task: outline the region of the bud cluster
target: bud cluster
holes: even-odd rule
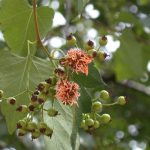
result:
[[[101,100],[106,101],[109,99],[110,99],[110,95],[108,91],[104,90],[100,91],[100,94],[98,98],[94,99],[93,100],[91,108],[91,112],[90,113],[82,114],[81,128],[90,133],[91,133],[96,129],[100,127],[102,125],[107,124],[111,121],[111,117],[110,114],[101,114],[101,113],[103,109],[103,107],[117,105],[117,104],[121,105],[125,105],[126,104],[126,100],[124,96],[119,96],[115,102],[113,103],[109,103],[111,104],[105,103],[103,104],[101,101]]]
[[[31,133],[31,136],[32,140],[35,139],[39,138],[41,135],[45,135],[51,138],[51,137],[53,133],[53,129],[50,128],[46,123],[41,121],[41,122],[38,123],[34,122],[27,118],[22,119],[24,120],[19,120],[17,123],[16,127],[18,130],[18,136],[23,136],[29,133]]]

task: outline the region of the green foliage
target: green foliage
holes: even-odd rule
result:
[[[37,84],[44,79],[48,77],[51,73],[50,65],[49,62],[43,60],[35,57],[33,58],[32,54],[28,54],[27,57],[22,57],[11,54],[9,51],[1,51],[0,54],[0,71],[1,69],[0,78],[0,89],[4,89],[4,96],[7,97],[11,96],[16,95],[19,93],[24,92],[18,96],[16,96],[17,101],[17,105],[22,104],[28,104],[29,102],[29,91],[27,90],[31,90],[34,89]],[[16,127],[16,124],[18,120],[22,118],[25,114],[21,115],[15,111],[15,108],[7,103],[4,99],[0,106],[1,106],[1,110],[3,114],[6,118],[7,125],[8,127],[8,132],[13,133]]]
[[[77,74],[73,74],[73,80],[80,85],[80,97],[78,101],[79,108],[70,107],[63,105],[57,101],[54,102],[54,105],[59,114],[54,117],[50,117],[45,113],[44,118],[47,123],[54,131],[52,138],[45,138],[46,149],[67,150],[79,150],[79,132],[82,139],[81,150],[101,149],[114,150],[125,150],[130,149],[129,143],[132,139],[138,142],[145,142],[148,150],[150,142],[149,137],[150,132],[149,127],[149,89],[145,86],[149,86],[150,80],[150,75],[147,69],[147,64],[150,59],[150,37],[148,28],[150,27],[149,4],[149,0],[129,1],[121,0],[113,1],[115,0],[95,1],[89,0],[67,1],[59,1],[60,6],[57,11],[61,12],[65,17],[67,22],[66,26],[62,26],[51,29],[52,22],[54,15],[53,9],[46,6],[42,6],[42,0],[38,0],[38,6],[37,11],[40,34],[43,40],[44,36],[47,42],[53,35],[64,37],[63,29],[67,27],[67,32],[76,32],[78,44],[83,47],[84,43],[82,42],[89,29],[95,29],[100,36],[109,34],[116,40],[120,40],[120,47],[113,55],[112,59],[98,64],[96,69],[93,64],[89,65],[89,75]],[[29,90],[34,90],[38,83],[49,77],[53,72],[50,62],[36,57],[37,52],[39,57],[43,57],[41,54],[41,49],[32,46],[32,50],[28,51],[28,41],[36,41],[32,4],[30,0],[30,6],[26,0],[0,0],[0,29],[4,35],[5,41],[0,41],[0,89],[4,90],[4,97],[16,96],[16,103],[15,107],[8,104],[5,99],[0,104],[0,109],[6,120],[9,133],[14,132],[17,121],[23,118],[27,114],[21,114],[15,111],[16,107],[21,104],[29,104],[30,94]],[[119,106],[111,109],[104,108],[104,111],[112,116],[112,122],[106,126],[96,130],[92,136],[79,131],[79,126],[81,119],[81,113],[89,113],[91,110],[91,101],[95,96],[95,92],[100,90],[105,87],[109,91],[112,98],[108,101],[116,100],[116,95],[127,95],[127,106],[123,107]],[[34,147],[26,148],[22,141],[21,145],[14,135],[4,135],[4,132],[7,133],[6,129],[2,130],[5,124],[0,123],[1,131],[0,139],[4,140],[9,146],[13,146],[17,149],[32,149]],[[99,17],[92,19],[87,15],[84,9],[88,3],[93,5],[100,13]],[[138,135],[132,135],[128,130],[129,125],[135,125],[138,131]],[[116,137],[118,131],[122,131],[125,135],[121,140]],[[133,12],[132,7],[136,5],[137,11]],[[129,80],[129,83],[122,83],[121,80]],[[140,18],[141,12],[145,15],[145,18]],[[47,108],[51,107],[51,103],[46,103]],[[119,24],[123,24],[123,28],[118,29]],[[69,49],[64,44],[63,49]],[[82,31],[78,28],[83,26]],[[140,80],[142,76],[145,80]],[[69,24],[72,28],[68,28]],[[73,17],[78,16],[77,19]],[[98,36],[94,38],[99,39]],[[102,77],[106,83],[103,82]]]
[[[3,0],[1,5],[0,14],[0,22],[2,25],[2,30],[4,31],[4,35],[5,39],[6,40],[9,47],[11,48],[12,52],[22,55],[27,55],[27,40],[34,41],[35,41],[36,37],[34,26],[33,10],[32,9],[29,5],[26,0]],[[52,21],[54,14],[53,10],[51,8],[47,7],[39,7],[37,11],[38,15],[39,23],[39,28],[41,37],[43,38],[50,29],[51,25],[52,25]]]
[[[56,102],[55,101],[54,106],[57,110],[59,110],[60,115],[59,115],[54,118],[48,116],[47,115],[45,119],[48,124],[54,131],[54,132],[51,139],[47,138],[45,138],[46,146],[46,150],[50,149],[48,148],[59,150],[61,146],[61,150],[70,150],[70,149],[74,150],[78,150],[79,148],[79,136],[77,132],[76,122],[75,113],[75,108],[71,108],[68,106],[64,106],[62,103]],[[48,108],[51,106],[47,105],[47,109]]]
[[[121,45],[117,52],[116,52],[114,56],[115,58],[114,69],[116,73],[117,77],[118,80],[122,80],[127,78],[130,79],[135,79],[141,77],[143,74],[144,69],[143,66],[143,60],[144,62],[142,55],[142,51],[141,44],[136,41],[132,33],[132,31],[127,29],[127,30],[124,31],[123,34],[120,39],[121,43]]]

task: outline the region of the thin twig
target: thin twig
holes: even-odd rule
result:
[[[53,65],[55,66],[54,62],[53,62],[52,58],[49,53],[49,52],[45,46],[43,45],[40,35],[38,23],[38,20],[36,6],[37,0],[33,0],[33,13],[34,17],[35,29],[37,42],[41,47],[48,57]]]

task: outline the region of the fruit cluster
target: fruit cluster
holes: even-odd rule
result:
[[[27,133],[31,133],[32,140],[33,139],[39,138],[41,134],[51,137],[53,132],[53,131],[44,121],[43,115],[44,111],[46,111],[48,116],[53,117],[57,116],[58,115],[58,111],[53,107],[49,108],[51,109],[46,109],[44,108],[44,104],[48,99],[49,98],[54,99],[55,93],[54,86],[56,85],[56,81],[57,79],[53,77],[54,78],[49,78],[47,79],[43,82],[39,83],[34,92],[32,92],[29,105],[20,105],[16,107],[16,111],[18,112],[27,114],[27,116],[23,119],[18,121],[16,127],[18,130],[18,136],[23,136],[27,134]],[[15,106],[16,104],[16,98],[14,97],[10,97],[6,99],[8,104]],[[36,114],[40,114],[41,117],[39,122],[35,122],[33,121],[34,117]],[[0,95],[2,98],[3,94],[3,91],[0,91]]]
[[[54,66],[54,71],[53,76],[38,84],[34,92],[27,90],[28,94],[31,92],[30,103],[27,105],[21,105],[17,106],[15,97],[3,98],[6,99],[8,104],[16,106],[16,112],[27,114],[24,119],[18,121],[17,126],[19,136],[23,136],[27,134],[27,133],[31,133],[32,140],[38,138],[42,134],[51,138],[53,131],[44,121],[44,113],[46,112],[48,116],[53,117],[57,116],[60,113],[55,109],[53,104],[55,100],[59,100],[61,102],[65,105],[78,105],[78,99],[80,96],[80,86],[76,82],[72,81],[72,77],[71,77],[73,73],[82,73],[88,76],[88,65],[95,60],[100,62],[104,61],[107,56],[108,56],[105,52],[100,50],[100,46],[105,46],[107,43],[107,36],[102,36],[99,40],[99,48],[96,48],[93,41],[90,40],[86,42],[83,49],[78,48],[76,37],[71,34],[66,38],[66,43],[71,46],[75,47],[68,50],[66,55],[61,49],[55,49],[64,55],[60,58],[55,58],[54,55],[55,50],[50,52],[49,56],[52,60],[51,61]],[[81,127],[86,131],[91,132],[102,124],[106,124],[110,122],[111,118],[109,114],[105,114],[99,115],[99,114],[104,106],[111,106],[117,104],[124,105],[126,102],[124,97],[120,96],[115,103],[111,104],[103,104],[98,100],[106,100],[110,97],[108,91],[102,90],[99,97],[93,100],[91,109],[91,113],[83,114],[83,119],[81,123]],[[47,100],[50,100],[52,107],[48,109],[45,109],[44,105]],[[3,90],[0,90],[0,99],[3,95]],[[34,121],[35,116],[39,116],[38,121]]]
[[[126,100],[124,96],[119,96],[114,103],[108,104],[103,104],[99,101],[102,100],[108,100],[110,97],[109,93],[105,90],[101,90],[103,91],[100,91],[100,94],[98,98],[94,99],[93,100],[91,109],[91,113],[83,114],[82,113],[82,117],[81,128],[82,128],[86,131],[90,133],[96,129],[100,127],[100,125],[108,124],[111,120],[111,116],[108,114],[104,114],[100,115],[100,114],[102,111],[103,107],[108,106],[112,106],[117,104],[121,105],[125,105],[126,104]]]
[[[108,41],[106,36],[103,36],[99,38],[99,48],[96,48],[96,47],[93,41],[92,40],[88,40],[84,45],[84,50],[87,51],[88,54],[93,56],[93,59],[94,57],[97,61],[101,62],[105,60],[109,55],[105,52],[101,50],[100,51],[100,47],[106,46]],[[77,44],[77,42],[76,37],[71,34],[67,36],[67,44],[71,46],[77,45],[75,46],[78,47]]]

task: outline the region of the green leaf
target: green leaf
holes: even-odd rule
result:
[[[90,0],[78,0],[77,4],[76,2],[78,8],[78,12],[81,13],[82,13],[83,10],[85,6],[89,1]]]
[[[24,91],[27,89],[33,90],[39,82],[49,77],[49,76],[52,72],[49,62],[43,60],[35,57],[33,58],[32,54],[28,54],[28,56],[26,57],[22,57],[16,56],[12,54],[8,51],[0,51],[0,89],[4,89],[4,96],[7,97],[13,96]],[[13,133],[14,129],[15,131],[16,122],[24,116],[27,114],[22,115],[14,110],[17,108],[15,106],[11,106],[5,102],[7,100],[3,100],[0,106],[1,106],[1,110],[6,119],[6,121],[9,133]],[[24,104],[28,104],[29,102],[29,92],[25,92],[16,97],[17,99],[17,105]]]
[[[117,51],[114,56],[114,69],[116,73],[117,78],[118,80],[129,79],[137,79],[142,76],[144,70],[143,65],[143,57],[142,53],[141,44],[136,41],[134,35],[133,35],[131,30],[127,29],[123,32],[123,33],[121,37],[120,38],[121,45],[119,49]]]
[[[26,0],[3,0],[1,5],[0,12],[0,21],[4,35],[6,41],[8,45],[12,50],[13,52],[18,54],[21,55],[26,55],[27,53],[27,40],[34,41],[36,40],[34,24],[33,12],[32,7],[28,4]],[[39,7],[37,10],[38,15],[39,27],[41,37],[43,38],[50,28],[51,27],[54,14],[53,10],[51,8],[47,7]]]
[[[120,12],[118,16],[116,17],[114,21],[117,23],[120,22],[124,22],[131,23],[134,24],[132,23],[137,24],[141,24],[141,23],[136,17],[136,16],[131,13],[127,12]]]
[[[79,148],[79,136],[77,132],[76,123],[76,118],[74,118],[76,114],[75,113],[75,109],[69,106],[66,106],[61,103],[60,104],[57,100],[54,105],[54,107],[58,110],[59,110],[60,115],[59,115],[55,117],[49,117],[47,116],[45,120],[52,129],[53,127],[53,134],[51,139],[47,138],[45,138],[46,148],[46,150],[52,149],[57,150],[78,150]],[[47,108],[49,108],[51,107],[47,105],[49,104],[46,104]]]
[[[101,78],[101,76],[97,69],[95,68],[93,64],[90,64],[89,67],[88,76],[85,75],[81,73],[77,74],[74,74],[73,76],[73,80],[74,80],[80,85],[87,88],[94,88],[103,86],[104,83],[103,82]]]

